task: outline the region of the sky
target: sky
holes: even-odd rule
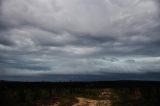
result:
[[[52,81],[65,80],[126,80],[132,79],[137,80],[160,80],[160,4],[160,0],[0,0],[0,80],[46,80]]]

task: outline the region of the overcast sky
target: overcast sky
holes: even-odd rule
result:
[[[68,75],[106,75],[112,74],[121,77],[120,79],[124,79],[124,75],[131,74],[134,79],[138,75],[143,76],[147,75],[146,79],[150,79],[149,73],[156,73],[160,75],[160,15],[159,0],[0,0],[0,75],[1,79],[12,77],[16,78],[25,76],[26,78],[39,78],[36,76],[50,76],[59,74]]]

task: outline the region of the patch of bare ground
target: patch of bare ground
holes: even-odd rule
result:
[[[111,104],[110,100],[94,100],[80,97],[76,98],[80,101],[72,106],[111,106]]]
[[[51,103],[47,105],[45,104],[40,104],[36,106],[59,106],[61,104],[58,102],[54,103]]]
[[[112,105],[111,100],[112,93],[111,93],[110,89],[106,89],[102,90],[102,91],[99,96],[99,98],[100,98],[102,99],[95,100],[86,98],[80,97],[77,98],[79,102],[73,105],[74,106],[111,106]]]
[[[112,106],[112,102],[111,102],[113,98],[112,99],[113,96],[112,91],[109,89],[103,89],[98,96],[98,97],[89,98],[81,97],[77,97],[76,100],[77,98],[77,103],[76,103],[71,106]],[[37,105],[40,106],[61,106],[62,103],[60,101],[58,102],[57,100],[57,102],[47,105]],[[66,104],[66,106],[70,106],[68,105]]]

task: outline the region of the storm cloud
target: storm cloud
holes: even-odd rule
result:
[[[1,69],[0,74],[1,78],[7,77],[22,76],[33,77],[47,75],[51,76],[56,74],[71,75],[107,75],[112,73],[116,76],[124,74],[125,75],[131,74],[136,75],[147,75],[148,78],[150,73],[159,73],[160,69],[160,16],[160,4],[159,0],[86,0],[0,0],[0,67]],[[120,76],[120,80],[125,77]]]

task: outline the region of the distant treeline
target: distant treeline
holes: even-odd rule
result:
[[[14,86],[23,87],[27,87],[31,86],[32,87],[46,87],[44,88],[49,87],[90,87],[88,88],[93,87],[97,88],[114,87],[160,87],[160,81],[101,81],[85,82],[76,82],[72,81],[64,82],[26,82],[10,81],[0,81],[0,86]]]

